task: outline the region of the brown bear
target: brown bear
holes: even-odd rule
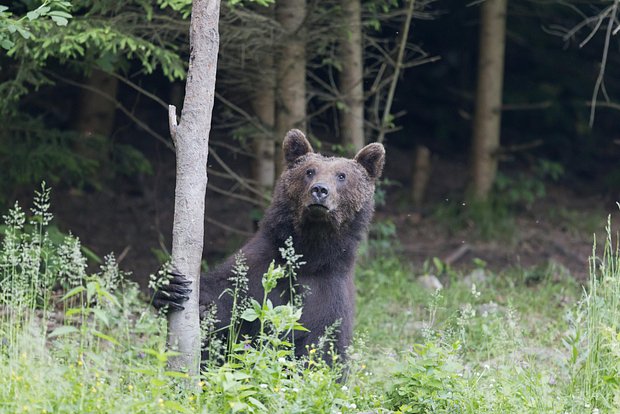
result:
[[[351,343],[355,308],[354,267],[358,245],[366,233],[374,210],[375,181],[381,175],[385,158],[385,148],[379,143],[369,144],[358,152],[354,159],[324,156],[314,152],[309,142],[301,131],[295,129],[288,132],[282,145],[286,167],[276,185],[272,201],[263,218],[255,235],[241,248],[248,267],[248,296],[260,301],[263,297],[262,277],[272,261],[282,265],[283,260],[279,250],[291,236],[296,253],[302,255],[303,264],[297,272],[297,284],[303,288],[303,310],[300,322],[308,330],[295,333],[295,350],[297,357],[305,354],[309,345],[316,343],[327,327],[337,324],[334,342],[336,352],[343,357],[346,347]],[[224,332],[230,323],[232,304],[231,295],[221,293],[232,288],[230,279],[236,258],[232,257],[200,278],[200,306],[205,307],[216,303],[218,324],[216,328]],[[170,284],[155,293],[153,303],[156,308],[182,309],[182,304],[187,298],[187,282],[183,276],[173,272]],[[282,280],[269,296],[274,306],[289,302],[289,281]],[[258,323],[244,323],[241,327],[241,336],[254,337],[258,332]]]

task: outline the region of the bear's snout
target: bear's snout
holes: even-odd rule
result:
[[[320,183],[312,185],[310,190],[313,202],[323,205],[329,194],[329,189],[326,184]]]

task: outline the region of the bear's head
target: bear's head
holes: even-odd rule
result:
[[[385,160],[385,151],[383,145],[376,143],[370,144],[360,150],[353,159],[338,157],[327,157],[314,152],[309,142],[301,131],[294,129],[287,133],[283,143],[283,149],[286,168],[279,181],[274,201],[284,203],[294,215],[294,225],[298,230],[314,226],[328,225],[337,230],[357,223],[361,229],[366,227],[374,209],[374,199],[375,183],[382,173]]]

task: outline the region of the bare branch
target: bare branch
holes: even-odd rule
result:
[[[114,72],[105,72],[114,77],[124,83],[141,94],[149,98],[161,106],[166,109],[168,108],[168,104],[165,103],[162,99],[158,97],[154,94],[146,90],[135,83],[131,81],[125,77],[118,74]]]
[[[604,77],[607,61],[610,41],[611,39],[614,21],[620,0],[615,0],[609,11],[604,13],[609,16],[602,58],[601,61],[601,65],[594,89],[591,101],[592,103],[590,115],[590,127],[594,126],[593,125],[595,115],[597,98],[604,81]]]
[[[392,81],[387,97],[382,119],[381,126],[385,127],[388,123],[390,115],[391,107],[399,77],[404,54],[408,39],[409,32],[415,4],[415,0],[409,0],[409,6],[401,35],[401,42],[396,60],[396,64]],[[380,143],[384,141],[385,133],[383,130],[379,132],[377,140]]]
[[[178,125],[177,122],[176,108],[173,104],[168,106],[168,111],[169,127],[172,139],[175,143],[176,145],[176,133]]]
[[[153,130],[148,124],[138,118],[118,100],[113,96],[96,88],[86,84],[68,79],[52,72],[46,71],[46,74],[59,80],[67,84],[74,86],[93,92],[114,103],[116,108],[122,112],[135,123],[166,146],[168,148],[174,151],[174,147],[169,140],[162,135]]]

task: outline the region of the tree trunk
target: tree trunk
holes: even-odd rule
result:
[[[483,201],[487,199],[495,179],[498,164],[497,155],[500,143],[501,111],[504,64],[506,14],[507,10],[507,0],[485,0],[481,6],[480,47],[478,67],[478,80],[476,98],[476,105],[473,125],[472,172],[471,195],[475,200]]]
[[[306,15],[306,0],[277,0],[276,5],[276,19],[282,27],[283,34],[276,66],[276,135],[280,141],[289,129],[294,128],[305,130],[306,106],[306,72],[305,39],[303,26]],[[282,163],[280,157],[276,164],[277,174],[281,173]]]
[[[82,89],[80,94],[77,121],[74,128],[80,133],[81,138],[76,145],[76,151],[84,157],[97,161],[100,165],[109,160],[109,141],[104,142],[103,148],[93,137],[108,137],[112,134],[115,120],[116,105],[113,99],[117,96],[118,80],[114,77],[101,70],[95,69],[85,82],[87,89]],[[93,91],[94,90],[100,91],[106,94],[109,98]],[[99,174],[104,174],[108,169],[102,168]]]
[[[171,135],[175,144],[176,154],[176,178],[172,249],[172,262],[175,269],[186,276],[192,282],[190,298],[185,302],[183,311],[173,311],[169,312],[168,346],[178,351],[180,355],[170,358],[168,363],[171,370],[187,370],[190,375],[198,375],[200,360],[200,330],[198,300],[199,296],[199,280],[204,238],[204,224],[205,196],[207,181],[207,164],[209,136],[215,91],[216,70],[219,45],[218,24],[219,20],[220,0],[193,0],[190,27],[190,57],[181,120],[177,126],[176,109],[172,104],[169,108],[169,119]]]
[[[340,77],[340,91],[343,98],[344,107],[340,112],[340,131],[342,138],[342,143],[352,155],[357,153],[365,144],[364,125],[364,102],[363,79],[363,59],[361,13],[361,0],[342,0],[343,18],[343,30],[340,43],[340,55],[342,66]]]
[[[266,82],[258,87],[258,89],[252,101],[252,107],[264,129],[257,132],[253,139],[253,144],[256,158],[254,160],[253,170],[255,179],[261,191],[266,194],[270,194],[275,182],[276,176],[276,154],[274,134],[275,112],[275,92],[273,86],[273,82]],[[261,202],[266,203],[266,198],[260,198]]]
[[[255,157],[253,167],[253,175],[260,189],[265,194],[270,194],[276,179],[276,150],[275,146],[276,140],[274,135],[276,98],[275,97],[275,83],[273,42],[266,39],[271,47],[260,59],[260,82],[256,82],[256,87],[251,102],[252,109],[258,118],[262,127],[253,138],[253,142]],[[266,9],[261,6],[260,13],[268,14],[273,19],[273,8]],[[267,208],[267,199],[261,196],[259,201]]]
[[[82,89],[79,100],[78,117],[76,128],[80,133],[87,137],[94,135],[102,135],[107,136],[111,134],[114,124],[116,107],[115,102],[99,94],[87,89]],[[91,88],[102,91],[113,98],[117,96],[118,80],[114,77],[100,70],[95,69],[86,81],[86,85]]]
[[[418,208],[423,204],[424,197],[431,173],[431,153],[429,149],[422,145],[416,145],[414,152],[414,159],[412,175],[411,197],[413,205]]]

